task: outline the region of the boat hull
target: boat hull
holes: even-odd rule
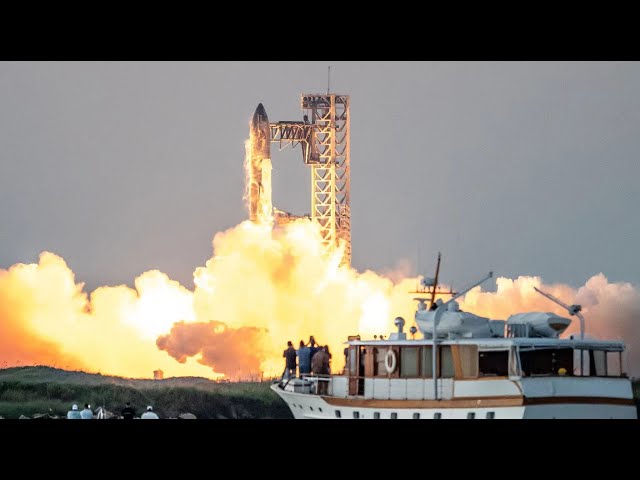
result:
[[[464,403],[449,400],[435,401],[385,401],[368,400],[356,397],[350,398],[323,396],[310,393],[298,393],[284,390],[275,384],[270,387],[285,401],[296,419],[637,419],[637,409],[632,400],[611,398],[549,397],[528,398],[524,397],[469,399],[465,399]]]

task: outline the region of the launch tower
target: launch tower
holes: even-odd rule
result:
[[[279,143],[281,149],[289,145],[295,146],[300,144],[304,163],[311,167],[311,220],[319,225],[323,244],[327,253],[344,243],[344,253],[341,264],[351,265],[350,192],[350,120],[349,95],[329,94],[301,94],[301,107],[303,111],[303,121],[269,123],[270,143]],[[261,202],[253,196],[270,193],[270,186],[258,182],[261,186],[253,189],[252,196],[253,206]],[[258,132],[258,119],[263,121],[267,119],[266,112],[260,103],[255,115],[251,128]],[[275,223],[285,223],[299,217],[275,209]],[[264,154],[255,154],[256,173],[259,166],[260,158],[270,155],[266,149]]]

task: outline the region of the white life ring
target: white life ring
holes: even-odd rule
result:
[[[387,373],[391,374],[395,371],[397,364],[397,360],[396,355],[393,349],[390,348],[387,352],[385,358],[385,366]]]

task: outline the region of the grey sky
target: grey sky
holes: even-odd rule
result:
[[[640,283],[640,215],[636,212],[640,202],[640,63],[409,62],[333,62],[332,91],[351,94],[352,214],[353,264],[358,269],[390,270],[404,257],[415,263],[420,244],[422,270],[431,273],[437,250],[444,253],[443,278],[460,286],[492,268],[498,276],[541,275],[545,281],[579,285],[601,270],[610,280]],[[242,202],[244,141],[248,135],[248,122],[257,104],[263,102],[272,121],[301,119],[299,94],[326,90],[326,62],[114,63],[0,62],[0,267],[35,261],[40,250],[60,253],[90,290],[101,284],[132,283],[134,276],[156,267],[191,288],[193,269],[210,257],[212,235],[247,218]],[[297,151],[274,153],[274,205],[295,213],[309,212],[309,174]]]

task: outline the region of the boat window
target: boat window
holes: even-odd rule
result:
[[[595,368],[592,368],[591,374],[597,376],[607,376],[606,367],[606,352],[602,351],[591,351],[592,360],[591,363]]]
[[[523,373],[524,376],[538,376],[565,375],[569,376],[573,375],[573,363],[574,357],[572,349],[565,348],[563,349],[545,349],[522,351],[520,353],[520,360]]]
[[[440,363],[441,361],[440,370],[440,376],[443,378],[453,378],[455,375],[455,371],[452,353],[451,346],[446,345],[439,348],[440,354]]]
[[[392,412],[390,418],[393,419],[397,419],[397,414],[396,412]]]
[[[376,419],[380,419],[380,412],[374,412],[374,414],[373,418]]]
[[[374,376],[382,376],[386,377],[388,375],[386,370],[385,363],[385,359],[387,351],[387,348],[375,348],[374,351],[375,358],[374,367]]]
[[[475,412],[468,412],[467,415],[467,419],[475,419]]]
[[[422,349],[421,362],[421,370],[423,378],[432,378],[432,346],[426,346]]]
[[[360,417],[359,412],[355,411],[353,413],[353,418],[355,419],[359,419]]]
[[[462,378],[474,378],[478,377],[478,349],[477,345],[458,345],[458,352],[461,368]]]
[[[479,373],[481,377],[496,376],[508,376],[509,354],[509,350],[504,350],[502,351],[481,351],[479,354]]]
[[[495,419],[495,412],[491,411],[486,413],[486,419]]]
[[[621,352],[607,352],[606,354],[607,376],[622,376],[622,370],[620,361],[621,359]]]
[[[453,378],[455,375],[455,371],[451,347],[448,345],[438,346],[437,353],[439,357],[440,366],[439,375],[442,378]],[[422,349],[421,367],[422,377],[427,378],[432,378],[432,346],[427,346]]]
[[[609,352],[598,350],[575,349],[574,353],[575,375],[590,376],[604,376],[615,377],[624,376],[624,372],[621,365],[622,359],[622,352]],[[579,361],[582,353],[582,363]]]
[[[509,361],[508,372],[509,376],[522,376],[519,359],[518,350],[516,346],[512,346],[509,350]]]
[[[442,417],[441,413],[440,412],[436,412],[435,414],[434,412],[434,417],[432,418],[437,419],[441,419]]]
[[[589,376],[589,351],[584,349],[574,349],[574,375],[581,376]]]
[[[420,419],[420,413],[414,413],[413,415],[413,419]]]
[[[341,418],[341,414],[340,410],[335,410],[335,414],[336,418]]]
[[[419,374],[419,348],[413,347],[402,347],[400,350],[400,377],[417,377]]]

